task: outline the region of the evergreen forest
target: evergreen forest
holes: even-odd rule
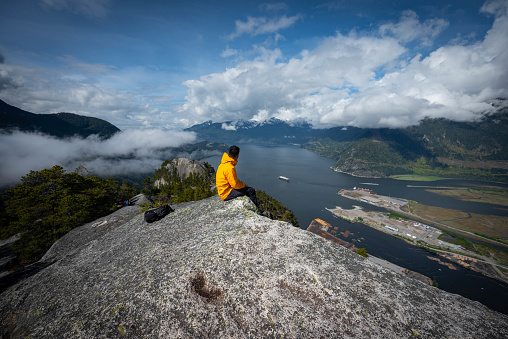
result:
[[[102,179],[95,176],[79,175],[78,171],[67,173],[61,166],[55,166],[50,169],[46,169],[39,171],[32,171],[21,178],[21,183],[6,192],[3,198],[3,204],[0,217],[1,225],[0,233],[2,240],[19,233],[20,239],[14,244],[13,249],[18,256],[17,264],[26,265],[39,260],[55,241],[74,228],[97,219],[113,212],[127,200],[135,194],[135,190],[128,185],[120,185],[114,178]]]

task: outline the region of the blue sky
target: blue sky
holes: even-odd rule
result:
[[[0,98],[10,104],[35,113],[71,112],[105,119],[123,129],[148,128],[179,129],[209,120],[216,122],[243,119],[263,120],[273,117],[289,120],[303,118],[320,127],[346,126],[369,127],[402,127],[415,124],[424,117],[445,117],[460,121],[476,119],[482,113],[493,111],[495,99],[508,97],[508,1],[431,1],[372,1],[368,0],[259,2],[250,1],[17,0],[0,2]]]

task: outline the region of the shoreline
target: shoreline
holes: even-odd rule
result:
[[[436,282],[424,275],[393,263],[387,260],[379,258],[369,254],[367,254],[366,259],[373,263],[383,267],[398,274],[402,274],[430,286],[436,286]],[[320,219],[314,219],[306,230],[335,243],[358,254],[358,248],[354,245],[333,235],[329,230],[332,226],[328,223]]]
[[[508,285],[508,276],[498,268],[508,270],[506,266],[486,260],[483,256],[468,251],[454,244],[445,242],[437,238],[443,233],[440,229],[406,220],[391,220],[380,212],[364,211],[362,207],[355,205],[353,209],[348,210],[337,207],[334,209],[325,208],[334,215],[352,223],[358,222],[402,240],[409,244],[423,248],[430,252],[453,262],[456,264],[475,271],[484,275],[502,282]],[[399,209],[391,208],[385,203],[377,205],[370,201],[365,201],[366,194],[353,191],[341,190],[338,194],[349,199],[366,202],[386,209],[392,212],[400,213],[415,219],[423,219],[406,212]],[[448,247],[443,249],[442,245]]]

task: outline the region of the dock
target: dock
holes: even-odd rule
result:
[[[347,248],[352,251],[356,252],[358,250],[353,244],[336,237],[327,231],[333,227],[328,223],[320,219],[314,219],[311,223],[307,229],[307,231],[311,232],[340,245]]]
[[[353,223],[358,222],[388,234],[402,238],[412,243],[420,241],[434,246],[447,247],[438,237],[442,234],[439,229],[422,224],[409,219],[397,218],[391,218],[388,213],[369,211],[365,211],[361,206],[354,206],[354,209],[345,209],[338,207],[331,209],[325,208],[336,216]],[[456,247],[456,245],[448,244],[448,247]]]
[[[311,232],[328,240],[338,244],[356,253],[359,250],[352,243],[348,242],[336,237],[327,231],[333,228],[331,224],[321,219],[318,218],[313,220],[307,229],[307,231]],[[380,258],[375,257],[369,254],[367,260],[399,274],[403,274],[411,278],[422,282],[428,285],[432,285],[432,279],[419,273],[412,271]],[[343,232],[343,233],[348,235],[351,234],[349,231]]]
[[[459,265],[507,283],[508,279],[500,269],[508,270],[508,267],[493,261],[486,257],[470,251],[462,246],[446,242],[438,238],[443,232],[439,229],[408,218],[414,218],[421,221],[425,220],[409,212],[408,201],[404,199],[388,197],[376,194],[370,190],[357,189],[349,190],[342,189],[337,193],[346,198],[367,203],[379,207],[383,207],[390,211],[394,212],[394,214],[370,211],[364,211],[362,207],[356,206],[352,209],[345,209],[338,207],[333,209],[325,208],[336,216],[353,223],[357,222],[401,239],[413,245],[425,248],[434,253]],[[451,269],[445,262],[441,263]]]

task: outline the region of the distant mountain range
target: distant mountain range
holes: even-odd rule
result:
[[[109,122],[98,118],[88,117],[70,113],[42,114],[31,113],[10,105],[0,99],[0,132],[9,133],[17,130],[25,132],[37,132],[61,138],[76,136],[87,137],[94,134],[98,135],[102,138],[108,138],[121,130]]]
[[[327,129],[313,129],[309,123],[303,122],[289,123],[274,118],[262,123],[245,121],[217,123],[208,122],[190,127],[186,130],[196,132],[199,138],[203,140],[230,143],[295,144],[319,154],[336,160],[335,170],[358,176],[371,177],[381,177],[404,174],[437,175],[445,177],[476,178],[474,179],[508,181],[508,109],[484,117],[480,120],[475,122],[456,122],[445,119],[423,119],[418,126],[395,129],[382,128],[378,129],[367,129],[351,127],[339,127]]]
[[[230,121],[219,123],[213,123],[210,121],[190,127],[185,131],[192,131],[196,133],[201,140],[221,142],[231,144],[252,143],[275,144],[303,144],[320,135],[323,131],[314,129],[310,123],[302,121],[287,122],[274,118],[261,122],[239,120],[235,122]]]

